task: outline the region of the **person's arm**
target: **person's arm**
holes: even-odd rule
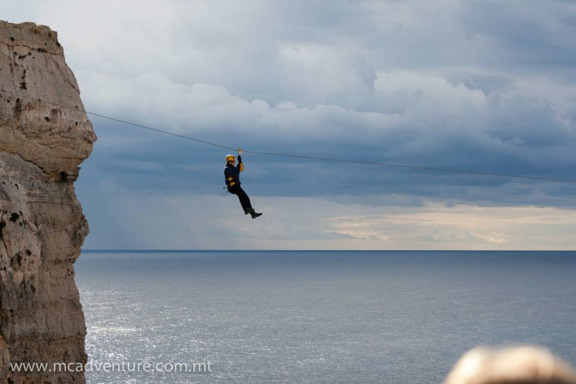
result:
[[[238,163],[237,167],[239,171],[239,172],[243,172],[244,171],[244,167],[241,156],[239,154],[238,156]]]

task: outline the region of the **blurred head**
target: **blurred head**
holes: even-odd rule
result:
[[[234,163],[235,161],[235,156],[231,154],[228,154],[226,157],[226,162],[227,164],[231,162]]]
[[[445,380],[444,384],[576,384],[576,373],[569,365],[544,348],[532,346],[524,346],[515,348],[499,349],[492,349],[484,347],[476,348],[466,353],[459,361]]]

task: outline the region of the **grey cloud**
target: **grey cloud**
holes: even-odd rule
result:
[[[465,85],[468,89],[475,90],[480,90],[486,94],[497,92],[509,91],[514,89],[513,81],[509,78],[504,76],[490,75],[484,75],[476,73],[458,72],[447,74],[446,78],[452,85],[456,86],[459,84]]]
[[[260,151],[546,177],[575,179],[576,160],[574,62],[575,8],[572,2],[480,1],[271,1],[180,1],[152,2],[103,0],[101,7],[90,7],[82,2],[65,2],[60,6],[45,2],[14,2],[4,17],[24,12],[57,30],[89,110],[216,143]],[[419,205],[428,198],[449,203],[575,206],[573,185],[300,160],[246,154],[247,172],[243,177],[252,196],[288,197],[319,196],[327,200],[348,196],[369,201],[368,205],[384,204],[390,200],[401,206]],[[107,216],[98,212],[98,199],[119,194],[128,201],[137,190],[154,197],[222,194],[222,157],[227,151],[93,118],[99,137],[93,156],[84,164],[78,188],[90,213],[103,223]],[[92,18],[77,18],[89,11]]]
[[[437,95],[428,93],[439,83],[434,76],[431,85],[422,84],[423,91],[402,96],[392,95],[403,100],[402,114],[373,113],[348,110],[335,106],[318,106],[313,109],[301,108],[295,105],[273,106],[251,102],[229,94],[225,89],[218,90],[215,97],[207,96],[208,111],[188,112],[186,103],[179,105],[171,103],[171,96],[159,103],[160,113],[168,118],[177,117],[173,124],[159,127],[219,143],[260,151],[436,167],[546,177],[571,178],[570,170],[575,168],[576,160],[572,154],[575,134],[559,121],[556,112],[546,100],[535,100],[513,90],[493,91],[483,96],[481,108],[454,112],[445,111],[436,104],[446,102],[446,93],[453,85],[440,83],[445,89]],[[264,158],[248,157],[261,171],[255,180],[261,193],[283,195],[342,193],[363,194],[381,184],[380,191],[399,193],[406,191],[423,195],[431,193],[431,187],[445,183],[452,185],[484,185],[484,181],[473,178],[429,176],[424,185],[420,174],[402,172],[391,180],[384,178],[380,174],[397,175],[398,170],[365,169],[356,165],[296,163],[282,158]],[[158,134],[129,128],[132,133],[128,140],[132,149],[125,153],[124,148],[104,160],[113,164],[112,159],[129,160],[136,164],[151,160],[164,165],[165,171],[149,173],[149,178],[141,174],[139,189],[153,177],[166,179],[165,188],[187,188],[188,184],[182,181],[183,164],[190,164],[189,152],[197,155],[195,177],[199,177],[198,187],[191,189],[192,193],[206,192],[205,183],[220,182],[221,165],[214,149],[200,147],[196,144],[168,137],[156,138]],[[467,91],[457,90],[453,98],[459,103]],[[285,185],[278,189],[275,173],[279,173]],[[507,180],[497,178],[487,184],[500,185]],[[129,173],[130,168],[119,168],[116,174]],[[202,98],[192,98],[197,103],[203,103]],[[148,91],[157,95],[153,87]]]
[[[571,36],[576,35],[576,7],[571,3],[561,1],[537,2],[513,1],[504,2],[492,1],[471,1],[464,17],[468,32],[474,34],[480,34],[493,41],[499,55],[491,57],[504,64],[517,66],[518,70],[532,69],[540,69],[544,66],[567,67],[573,67],[575,63],[576,44]]]

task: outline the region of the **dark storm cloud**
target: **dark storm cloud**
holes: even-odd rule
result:
[[[192,22],[177,21],[174,36],[180,45],[173,58],[162,54],[157,63],[167,63],[163,76],[153,73],[128,80],[105,77],[93,85],[89,79],[87,101],[95,100],[95,106],[158,127],[227,145],[262,151],[500,173],[571,179],[576,160],[571,150],[576,141],[572,124],[574,89],[550,80],[573,60],[573,43],[569,36],[573,6],[563,3],[549,3],[544,12],[533,3],[466,2],[460,6],[454,2],[405,4],[398,2],[333,2],[328,8],[325,2],[253,2],[251,12],[236,6],[206,19],[207,12],[193,17],[203,28]],[[510,181],[496,178],[489,181],[458,177],[426,177],[426,185],[403,171],[391,169],[358,169],[354,166],[296,163],[279,158],[251,158],[261,171],[257,180],[261,190],[286,196],[344,191],[361,195],[373,189],[380,176],[392,174],[393,182],[385,182],[382,191],[420,190],[423,197],[440,185],[501,185]],[[164,178],[174,177],[173,183],[152,184],[154,188],[172,188],[187,184],[177,179],[182,163],[182,145],[166,139],[165,155],[157,153],[160,148],[142,147],[132,154],[141,162],[147,159],[163,165]],[[202,171],[198,171],[200,184],[213,180],[204,170],[215,169],[212,148],[201,149],[187,142],[199,156]],[[281,170],[281,179],[294,181],[276,190],[275,170]],[[114,98],[97,95],[103,89]],[[233,12],[238,16],[220,23]]]

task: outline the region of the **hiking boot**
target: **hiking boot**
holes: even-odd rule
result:
[[[262,213],[258,213],[258,212],[253,211],[251,212],[250,212],[252,219],[254,219],[262,215]]]

